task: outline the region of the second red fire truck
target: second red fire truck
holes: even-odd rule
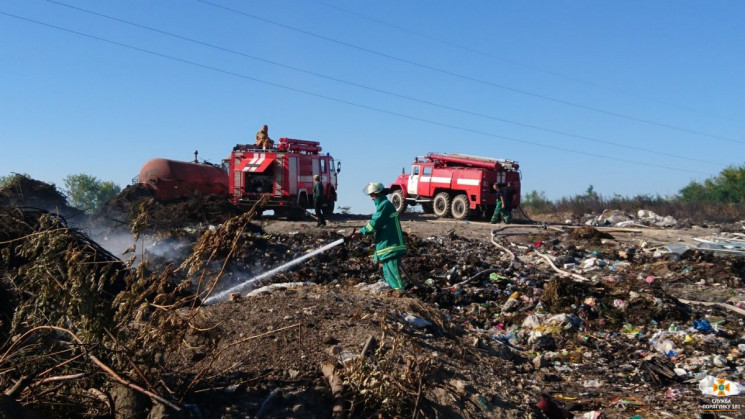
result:
[[[429,153],[425,157],[416,157],[409,174],[403,173],[390,185],[390,200],[399,212],[403,212],[411,205],[421,205],[424,213],[433,213],[439,217],[452,217],[456,219],[465,219],[477,216],[490,217],[496,205],[496,194],[491,188],[494,183],[502,184],[510,181],[515,192],[515,201],[512,208],[519,206],[521,172],[520,174],[518,162],[505,159],[498,159],[460,154],[447,154]]]

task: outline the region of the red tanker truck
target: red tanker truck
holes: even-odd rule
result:
[[[142,167],[139,174],[139,182],[147,186],[154,191],[156,197],[164,201],[171,201],[197,194],[206,195],[228,196],[228,174],[222,167],[206,163],[195,163],[158,158],[154,158],[146,162]]]
[[[207,163],[194,163],[156,158],[147,162],[140,171],[139,182],[153,190],[157,198],[166,201],[178,200],[196,194],[222,196],[241,207],[250,208],[263,196],[269,198],[263,210],[274,210],[276,215],[297,219],[303,217],[307,209],[312,207],[313,175],[319,175],[324,186],[324,192],[327,204],[327,214],[333,212],[337,198],[337,176],[341,166],[329,153],[321,154],[322,148],[319,142],[286,138],[280,138],[276,147],[264,148],[249,144],[239,144],[234,147],[229,157],[219,166]]]

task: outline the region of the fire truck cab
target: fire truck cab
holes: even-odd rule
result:
[[[485,217],[491,216],[496,204],[496,194],[491,185],[511,182],[516,195],[512,208],[519,206],[521,172],[516,161],[459,154],[446,154],[428,153],[425,157],[416,157],[409,174],[403,173],[390,185],[391,201],[399,212],[404,212],[409,205],[421,205],[424,213],[433,213],[439,217],[452,217],[456,219],[465,219],[479,215]]]
[[[276,215],[298,220],[304,216],[307,209],[313,207],[313,175],[319,175],[324,188],[327,215],[333,213],[337,195],[337,174],[341,171],[340,163],[327,153],[321,154],[322,149],[319,142],[286,138],[280,138],[276,147],[265,149],[254,145],[244,144],[237,144],[225,163],[228,169],[229,179],[229,194],[235,205],[252,207],[262,196],[268,197],[268,202],[262,210],[273,210]]]

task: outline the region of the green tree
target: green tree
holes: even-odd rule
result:
[[[552,211],[554,208],[554,204],[549,200],[547,198],[544,191],[540,192],[533,190],[522,198],[521,202],[521,206],[527,209],[530,209],[532,213],[537,214],[546,213]]]
[[[581,198],[587,201],[597,202],[601,200],[601,199],[600,195],[596,192],[593,185],[589,185],[584,195],[582,195],[578,198]]]
[[[100,208],[103,204],[121,192],[121,188],[117,185],[109,181],[101,181],[95,177],[84,174],[68,175],[64,180],[66,188],[64,191],[67,194],[70,205],[83,210],[89,214]]]
[[[680,190],[680,199],[686,202],[706,202],[729,203],[745,203],[745,166],[731,166],[722,170],[718,176],[700,183],[693,181],[688,185]]]

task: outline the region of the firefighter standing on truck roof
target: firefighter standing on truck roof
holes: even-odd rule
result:
[[[262,129],[256,133],[256,146],[263,148],[272,148],[275,142],[269,138],[268,133],[268,125],[263,125]]]
[[[381,262],[384,279],[393,290],[404,290],[406,286],[401,276],[400,264],[402,256],[408,252],[404,241],[398,213],[393,205],[386,197],[386,190],[382,183],[370,183],[363,189],[363,193],[370,196],[376,207],[376,211],[369,222],[357,232],[353,233],[352,238],[356,238],[357,234],[366,235],[374,234],[376,246],[373,258],[373,262]]]

